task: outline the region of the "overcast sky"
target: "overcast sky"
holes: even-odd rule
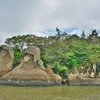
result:
[[[69,34],[76,33],[80,34],[84,28],[85,31],[89,31],[92,29],[96,29],[100,30],[100,0],[0,0],[0,44],[4,43],[5,39],[10,37],[19,35],[28,34],[34,34],[39,36],[43,36],[54,35],[55,33],[55,28],[58,27],[61,31],[65,31],[69,33]]]

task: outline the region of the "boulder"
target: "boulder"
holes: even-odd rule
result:
[[[4,75],[10,71],[10,69],[11,71],[13,67],[12,66],[14,58],[14,52],[9,48],[5,45],[1,45],[0,48],[0,77]]]
[[[77,73],[71,73],[71,71],[68,75],[68,85],[77,86],[100,86],[100,78],[94,78],[94,73],[91,74],[91,78],[83,77],[85,76]]]
[[[11,71],[5,75],[1,77],[0,82],[1,85],[3,81],[1,80],[6,80],[5,84],[6,83],[8,84],[23,85],[49,85],[60,84],[61,80],[61,77],[58,75],[54,74],[51,70],[47,69],[46,70],[41,59],[40,58],[40,49],[37,47],[33,46],[29,46],[25,52],[23,56],[23,58],[20,64]]]

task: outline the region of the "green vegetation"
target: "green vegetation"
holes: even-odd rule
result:
[[[21,59],[22,55],[23,54],[19,51],[14,50],[14,60],[13,65],[14,67],[18,65],[19,64],[20,64]]]
[[[14,36],[10,38],[7,38],[5,42],[11,49],[13,49],[15,53],[14,54],[15,57],[14,62],[14,68],[18,63],[19,65],[19,59],[21,59],[22,55],[22,54],[27,46],[33,46],[31,45],[38,46],[40,48],[41,52],[41,59],[43,60],[45,67],[49,66],[54,69],[54,72],[58,74],[62,75],[62,77],[64,76],[67,70],[70,70],[75,67],[84,66],[88,63],[95,63],[100,62],[100,36],[98,34],[97,30],[92,30],[92,32],[88,35],[86,35],[84,31],[82,32],[81,36],[79,36],[75,34],[71,35],[64,32],[61,34],[60,30],[57,27],[56,30],[57,34],[53,35],[55,36],[43,37],[39,37],[35,35],[31,34],[19,36]]]

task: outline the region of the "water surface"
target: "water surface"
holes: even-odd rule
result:
[[[42,87],[26,87],[10,86],[0,86],[0,100],[100,100],[100,87],[98,86],[58,86]]]

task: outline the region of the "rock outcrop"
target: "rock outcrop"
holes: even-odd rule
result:
[[[94,78],[94,74],[92,78],[92,74],[91,77],[88,77],[84,76],[84,74],[79,73],[78,70],[76,71],[72,72],[74,73],[69,73],[68,76],[68,85],[72,85],[73,87],[73,85],[80,86],[88,86],[86,85],[91,86],[92,85],[96,86],[100,86],[100,78]],[[75,69],[77,69],[76,67]]]
[[[100,78],[85,78],[81,76],[77,75],[71,73],[71,74],[68,75],[68,85],[75,86],[100,86]]]
[[[29,86],[34,85],[51,85],[60,84],[61,80],[61,77],[60,76],[55,74],[49,69],[45,69],[45,68],[41,59],[40,58],[40,49],[37,47],[33,46],[29,46],[23,56],[23,59],[20,64],[11,71],[5,75],[1,77],[0,82],[0,84],[4,84],[19,85],[31,85]]]
[[[1,45],[0,48],[0,77],[4,75],[10,71],[11,71],[13,67],[12,67],[14,56],[14,55],[13,51],[9,49],[6,45]]]

